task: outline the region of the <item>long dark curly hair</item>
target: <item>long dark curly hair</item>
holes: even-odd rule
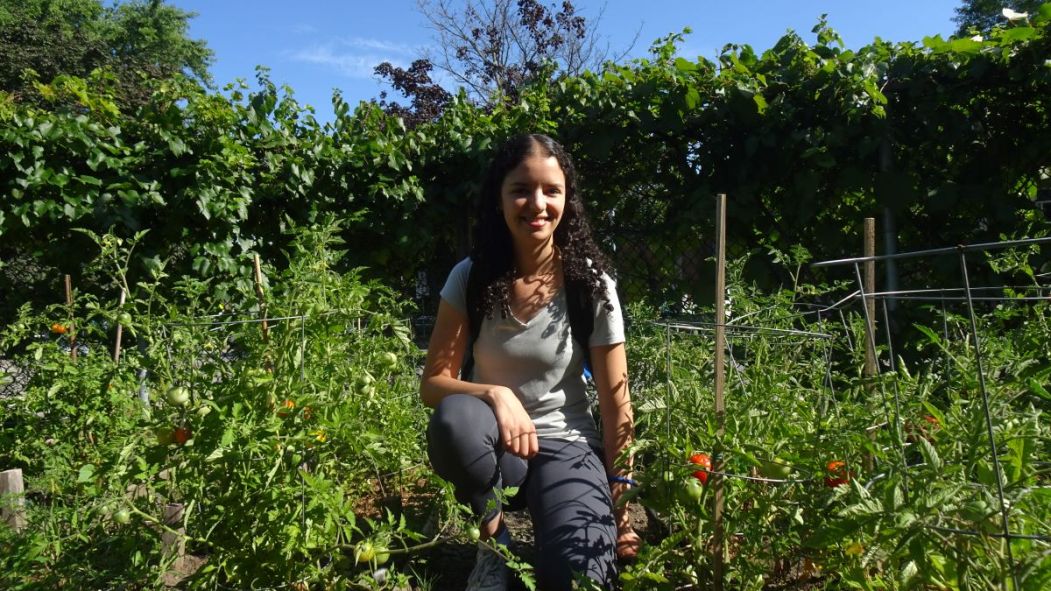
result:
[[[512,238],[501,211],[501,188],[506,175],[531,155],[538,154],[556,159],[565,177],[565,205],[561,219],[554,233],[554,241],[560,253],[565,284],[577,285],[591,302],[602,301],[605,310],[609,312],[613,309],[601,277],[610,267],[608,260],[594,241],[578,187],[576,170],[569,155],[558,142],[543,134],[521,134],[511,138],[497,150],[484,177],[479,198],[471,259],[477,280],[472,280],[468,287],[468,301],[473,302],[475,318],[492,317],[497,309],[502,317],[508,317],[511,287],[515,278],[515,268]]]

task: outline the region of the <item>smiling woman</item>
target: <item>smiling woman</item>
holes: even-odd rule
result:
[[[510,542],[496,488],[519,487],[519,493],[506,500],[508,508],[528,507],[535,528],[538,584],[543,589],[570,589],[575,576],[584,575],[607,587],[615,580],[615,556],[632,557],[640,543],[623,509],[612,508],[628,484],[630,464],[619,466],[614,462],[632,439],[633,421],[628,391],[623,324],[615,287],[587,224],[572,162],[560,145],[544,135],[522,135],[511,139],[496,153],[482,186],[474,252],[454,268],[443,291],[421,387],[424,402],[435,409],[428,432],[430,459],[437,473],[454,484],[459,501],[469,504],[480,519],[481,538],[506,545]],[[467,589],[506,589],[509,573],[501,558],[482,544]],[[588,406],[583,368],[589,359],[598,391],[603,427],[601,436]],[[474,359],[469,371],[463,371],[465,356]]]

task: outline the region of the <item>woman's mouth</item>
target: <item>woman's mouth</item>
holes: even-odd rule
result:
[[[549,222],[548,218],[523,218],[527,225],[532,228],[537,229],[542,228]]]

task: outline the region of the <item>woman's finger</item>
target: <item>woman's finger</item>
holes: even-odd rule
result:
[[[519,434],[516,438],[516,448],[515,455],[525,458],[528,457],[528,434],[523,432]]]
[[[529,452],[528,457],[531,458],[535,456],[539,452],[539,448],[538,437],[535,430],[529,433]]]

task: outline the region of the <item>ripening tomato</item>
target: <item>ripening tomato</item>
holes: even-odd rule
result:
[[[294,401],[290,399],[285,399],[281,406],[282,408],[278,410],[277,415],[283,418],[289,415],[290,411],[294,409],[296,405]]]
[[[53,334],[63,335],[68,332],[68,328],[64,325],[56,322],[51,325],[50,329]]]
[[[853,473],[847,470],[846,462],[839,460],[832,460],[826,464],[826,476],[824,479],[825,486],[831,488],[835,488],[848,483],[853,476]]]
[[[704,453],[693,453],[689,459],[690,463],[700,466],[702,469],[693,472],[693,476],[703,485],[707,483],[712,466],[711,460],[709,455]]]

